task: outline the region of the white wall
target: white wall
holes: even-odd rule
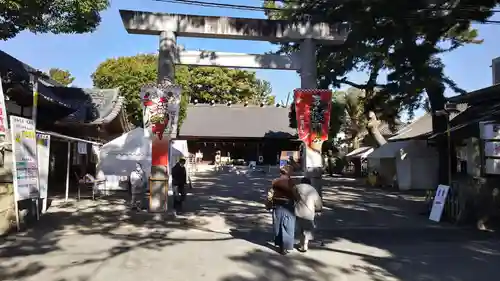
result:
[[[412,171],[412,161],[410,158],[400,159],[400,158],[396,160],[397,179],[399,190],[410,190],[412,187],[412,180],[413,176]]]

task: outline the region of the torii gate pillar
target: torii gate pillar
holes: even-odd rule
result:
[[[300,45],[300,55],[302,63],[300,71],[301,83],[301,89],[317,89],[317,67],[316,48],[316,44],[314,40],[310,38],[305,38]],[[321,147],[322,143],[317,143],[316,151],[307,146],[304,146],[303,154],[302,167],[305,176],[311,179],[311,183],[316,189],[322,198],[322,186],[323,188],[322,179],[323,169],[322,156],[317,154],[321,154]]]
[[[160,42],[159,46],[158,67],[158,83],[166,79],[174,82],[175,76],[175,65],[178,60],[178,50],[176,42],[176,34],[172,31],[167,30],[161,32],[159,36]]]
[[[317,74],[316,49],[316,45],[312,38],[307,38],[301,42],[300,47],[301,67],[300,71],[301,83],[301,88],[306,89],[313,89],[317,88]]]

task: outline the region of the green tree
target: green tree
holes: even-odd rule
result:
[[[341,21],[350,22],[351,31],[344,46],[318,46],[318,80],[320,87],[335,86],[346,84],[365,91],[365,112],[368,118],[367,127],[371,133],[376,133],[377,116],[392,123],[404,109],[412,116],[413,112],[425,104],[425,95],[429,100],[431,111],[443,110],[445,101],[444,90],[448,87],[459,93],[464,93],[443,71],[444,67],[440,55],[454,50],[468,43],[482,43],[477,38],[478,32],[470,27],[470,21],[485,22],[492,14],[491,9],[498,4],[499,0],[459,1],[444,0],[438,3],[426,0],[402,1],[345,1],[338,5],[332,5],[327,1],[306,0],[299,7],[291,2],[266,1],[265,6],[269,7],[286,6],[281,10],[269,10],[268,16],[275,19],[283,19],[293,21],[304,21],[307,15],[312,16],[312,20],[335,24]],[[437,140],[440,154],[440,182],[447,182],[448,157],[445,137]],[[367,83],[355,83],[348,80],[348,74],[354,71],[365,71],[368,75]],[[446,129],[446,117],[433,115],[433,130],[440,133]],[[286,44],[281,47],[284,52],[293,51],[299,47],[295,44]],[[387,74],[387,83],[380,84],[378,79],[383,70]]]
[[[267,105],[271,105],[275,104],[275,97],[272,93],[272,88],[270,82],[263,80],[258,80],[256,83],[257,89],[257,93],[256,93],[251,101],[252,103],[257,105],[258,104],[263,103]]]
[[[51,32],[56,34],[67,33],[85,33],[94,31],[101,21],[100,13],[109,7],[110,1],[108,0],[6,0],[0,1],[0,8],[2,12],[0,19],[0,40],[6,40],[12,38],[24,30],[28,30],[35,33],[44,33]]]
[[[346,119],[344,125],[344,131],[348,137],[352,145],[352,149],[356,149],[360,147],[361,139],[363,135],[362,133],[366,131],[366,127],[367,119],[364,113],[364,92],[356,88],[349,88],[346,93],[344,99]]]
[[[181,125],[185,115],[188,102],[196,100],[200,103],[209,103],[213,101],[220,103],[230,102],[235,103],[246,101],[251,102],[257,97],[269,97],[270,87],[263,90],[262,86],[267,84],[263,81],[257,79],[255,73],[243,70],[214,67],[198,67],[176,66],[175,83],[182,87],[182,96],[179,121]],[[95,87],[102,88],[120,88],[120,92],[126,99],[126,108],[129,120],[138,125],[142,124],[142,112],[139,94],[141,87],[148,83],[155,83],[157,79],[157,55],[151,54],[142,54],[134,56],[109,59],[100,64],[91,76]]]
[[[71,84],[75,79],[68,70],[64,70],[57,68],[51,68],[49,71],[48,76],[52,79],[56,81],[65,86],[67,86]]]

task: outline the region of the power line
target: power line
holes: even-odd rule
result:
[[[152,1],[177,4],[198,6],[203,7],[209,7],[231,9],[239,10],[256,11],[266,12],[267,11],[300,11],[297,9],[291,9],[268,7],[262,7],[245,5],[231,4],[211,2],[200,1],[194,0],[154,0]],[[485,20],[483,21],[475,21],[475,23],[480,24],[500,24],[500,21],[496,20]],[[450,11],[453,9],[439,8],[428,8],[422,10],[439,11]],[[289,0],[275,0],[284,3],[300,3],[298,2],[293,2]],[[481,11],[481,9],[474,8],[476,10],[464,9],[459,9],[462,11]],[[493,10],[490,12],[496,13],[500,13],[500,10]],[[469,20],[463,19],[457,19],[460,21],[467,21]],[[407,19],[412,19],[411,17]]]
[[[241,10],[262,11],[272,10],[281,11],[287,10],[288,9],[276,8],[269,8],[254,6],[242,5],[230,4],[211,2],[200,1],[190,0],[153,0],[157,2],[162,2],[180,4],[208,7],[225,8]]]

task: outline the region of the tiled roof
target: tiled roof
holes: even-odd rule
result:
[[[61,122],[71,123],[76,122],[92,124],[96,124],[107,123],[113,120],[119,113],[123,106],[123,98],[119,96],[119,89],[87,89],[71,87],[53,87],[53,91],[60,96],[75,97],[73,100],[78,102],[77,110],[73,113],[64,118]]]
[[[224,105],[215,105],[199,104],[188,106],[186,117],[180,129],[179,137],[215,137],[238,138],[296,138],[296,130],[289,127],[288,108],[269,106],[262,107],[250,105],[246,107],[242,105],[234,105],[230,106]]]

